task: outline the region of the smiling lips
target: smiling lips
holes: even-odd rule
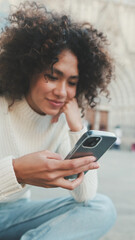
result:
[[[63,106],[65,102],[56,101],[56,100],[47,99],[50,104],[54,107],[58,107],[58,108]]]

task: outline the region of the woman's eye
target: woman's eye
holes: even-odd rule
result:
[[[58,80],[58,78],[54,76],[49,74],[45,74],[44,77],[49,79],[52,80]]]
[[[69,82],[69,85],[73,86],[77,86],[77,82]]]

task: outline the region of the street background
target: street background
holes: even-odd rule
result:
[[[116,80],[111,83],[110,90],[112,100],[108,104],[105,99],[101,99],[101,102],[95,110],[95,114],[93,119],[94,123],[93,128],[97,130],[101,125],[105,124],[108,131],[114,131],[116,126],[120,126],[122,133],[122,149],[126,150],[109,150],[100,160],[101,168],[98,170],[99,174],[99,185],[98,192],[108,195],[113,201],[116,207],[118,213],[116,224],[108,234],[101,239],[104,240],[135,240],[135,160],[135,152],[130,152],[131,146],[135,145],[135,78],[135,33],[134,29],[135,17],[135,0],[77,0],[71,1],[73,0],[38,0],[35,2],[41,2],[45,4],[48,9],[52,9],[62,13],[67,12],[74,18],[80,21],[87,21],[93,24],[97,28],[103,30],[108,39],[109,39],[112,55],[115,60]],[[43,199],[47,198],[65,196],[69,194],[68,191],[61,189],[47,189],[32,187],[32,199]],[[0,0],[0,28],[4,27],[9,10],[9,4],[16,5],[25,0]]]
[[[98,98],[94,100],[98,103],[94,109],[88,108],[86,112],[88,124],[90,125],[91,129],[103,129],[114,133],[118,127],[121,131],[121,141],[123,149],[129,149],[133,146],[135,149],[135,76],[135,26],[135,0],[65,0],[37,0],[34,2],[44,4],[49,11],[70,15],[73,20],[79,22],[87,22],[93,25],[93,27],[104,33],[104,36],[108,38],[109,43],[107,47],[114,61],[115,75],[115,81],[112,80],[109,86],[110,95],[111,101],[108,102],[102,91]],[[0,0],[0,28],[3,27],[7,24],[6,19],[10,10],[15,11],[20,2],[24,3],[26,0]],[[34,0],[28,0],[31,2]]]
[[[135,240],[135,152],[128,151],[114,150],[109,150],[100,160],[100,169],[98,170],[99,174],[99,183],[98,192],[102,193],[109,196],[113,201],[116,207],[117,213],[117,220],[114,226],[110,231],[110,232],[103,237],[102,240]],[[69,192],[63,189],[45,189],[36,187],[32,187],[32,199],[43,199],[47,198],[64,196],[69,195]]]

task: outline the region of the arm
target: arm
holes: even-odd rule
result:
[[[58,150],[61,155],[65,157],[68,153],[74,146],[77,141],[83,134],[87,130],[84,126],[84,129],[81,121],[80,114],[76,100],[74,99],[74,100],[69,102],[68,106],[65,107],[64,110],[68,124],[70,129],[68,137],[65,138],[62,143]],[[79,186],[72,191],[70,191],[70,192],[75,199],[80,202],[85,201],[89,199],[91,199],[95,196],[97,189],[97,170],[96,170],[99,166],[97,162],[97,165],[94,166],[92,170],[92,167],[89,172],[84,176],[83,180]],[[78,122],[79,124],[77,125],[76,123]],[[78,125],[78,129],[77,127]],[[69,136],[69,140],[68,138]]]
[[[74,174],[78,174],[82,172],[95,167],[97,163],[93,163],[93,159],[87,157],[84,159],[78,159],[66,161],[62,161],[62,158],[58,155],[56,155],[47,151],[38,152],[25,155],[21,157],[16,158],[11,156],[7,157],[4,157],[6,152],[6,148],[4,147],[4,151],[2,151],[5,144],[5,140],[3,143],[3,138],[1,137],[1,145],[2,143],[1,150],[0,167],[1,165],[0,172],[0,197],[1,199],[6,197],[21,190],[23,185],[28,184],[45,187],[62,187],[67,189],[72,190],[78,186],[82,182],[83,178],[83,173],[79,175],[78,179],[72,182],[65,180],[65,176]],[[7,110],[4,113],[3,121],[1,125],[7,129],[6,125],[4,120],[7,115],[8,114],[4,115]],[[2,126],[1,131],[1,136],[4,133]],[[13,165],[11,164],[13,160]],[[8,141],[8,137],[7,139],[6,141]],[[7,152],[8,153],[9,149]]]
[[[83,174],[80,174],[79,178],[72,182],[64,178],[65,176],[74,174],[78,174],[95,166],[94,159],[87,157],[83,160],[78,158],[73,161],[71,160],[63,161],[59,154],[54,153],[47,151],[40,151],[42,152],[37,152],[29,154],[23,156],[18,158],[14,158],[13,156],[9,156],[2,159],[0,159],[0,198],[1,200],[17,192],[22,190],[22,185],[28,184],[48,188],[57,187],[61,187],[67,189],[72,190],[78,186],[82,182],[83,178]]]
[[[12,159],[16,156],[12,156],[11,154],[12,150],[11,152],[8,147],[11,144],[7,143],[11,141],[10,140],[8,137],[8,132],[10,132],[10,128],[7,127],[10,126],[6,123],[8,123],[7,117],[8,119],[8,104],[4,97],[0,96],[0,201],[7,198],[7,196],[8,196],[22,190],[22,185],[18,183],[18,182],[15,175],[12,163]],[[15,155],[15,153],[13,153],[13,155]]]
[[[6,199],[7,196],[17,192],[23,189],[22,188],[22,187],[18,182],[15,175],[12,163],[13,156],[8,156],[4,158],[1,158],[0,161],[0,200],[5,199]]]
[[[100,167],[99,166],[97,162],[97,167],[95,164],[95,169],[93,169],[91,168],[84,177],[83,180],[79,186],[72,191],[70,191],[71,195],[73,196],[76,201],[81,202],[86,201],[91,199],[96,195],[97,187],[97,172],[96,168]],[[75,133],[69,132],[69,140],[68,137],[64,139],[61,145],[58,150],[61,155],[65,157],[69,152],[71,148],[70,147],[70,143],[71,141],[73,145],[72,147],[74,146],[77,141],[81,136],[84,133],[85,129],[85,128],[78,132]],[[67,161],[66,159],[65,161]],[[72,159],[71,161],[73,161]],[[82,159],[83,161],[83,158]]]

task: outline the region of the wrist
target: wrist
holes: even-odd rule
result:
[[[82,130],[83,129],[83,125],[81,123],[80,125],[76,125],[75,127],[70,128],[70,131],[73,132],[78,132]]]
[[[12,161],[13,167],[15,174],[17,180],[20,185],[22,182],[21,178],[19,176],[19,168],[17,167],[19,167],[17,163],[18,159],[13,159]]]

